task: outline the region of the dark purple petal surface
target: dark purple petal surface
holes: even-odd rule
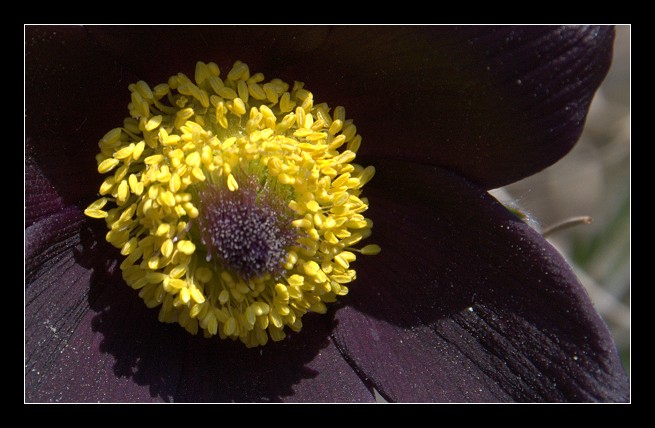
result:
[[[56,189],[50,182],[33,158],[28,154],[25,165],[25,188],[28,190],[25,195],[25,205],[27,209],[25,211],[25,227],[29,226],[38,220],[58,212],[67,205]],[[26,144],[26,150],[29,154],[31,147],[29,141]]]
[[[367,189],[368,198],[375,201],[369,211],[374,223],[374,239],[383,249],[379,256],[358,260],[358,280],[344,300],[346,306],[337,312],[336,340],[353,365],[387,398],[393,401],[445,402],[510,401],[627,401],[628,381],[606,327],[595,311],[586,293],[560,255],[540,236],[482,190],[453,174],[434,167],[393,162],[377,161],[378,173]]]
[[[104,134],[113,128],[121,125],[127,114],[127,105],[129,98],[128,84],[136,80],[132,74],[102,52],[89,39],[83,26],[27,26],[26,31],[26,85],[26,225],[61,208],[61,204],[77,203],[85,206],[95,199],[101,179],[97,172],[95,157],[99,150],[97,143]],[[44,179],[49,182],[50,195],[45,195]]]
[[[331,316],[306,316],[303,331],[280,343],[272,343],[263,348],[247,350],[241,343],[191,336],[177,325],[159,323],[156,310],[147,309],[135,291],[126,286],[116,268],[116,251],[104,242],[77,208],[67,208],[32,225],[26,231],[26,402],[145,402],[150,401],[207,402],[325,401],[360,402],[375,401],[372,394],[340,354],[329,335],[334,326]]]

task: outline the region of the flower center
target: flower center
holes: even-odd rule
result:
[[[362,140],[342,106],[331,110],[326,103],[314,104],[313,94],[297,81],[292,87],[277,78],[267,82],[261,73],[251,74],[248,66],[238,60],[223,80],[217,64],[197,62],[194,82],[181,72],[153,88],[143,81],[129,85],[131,100],[123,126],[111,130],[99,141],[98,172],[108,175],[100,187],[101,198],[89,205],[84,214],[92,218],[104,218],[109,230],[105,238],[126,256],[120,266],[126,283],[136,290],[149,308],[159,307],[160,322],[176,322],[195,335],[201,329],[206,337],[237,338],[250,347],[284,339],[286,327],[299,332],[306,312],[325,313],[327,304],[348,293],[348,286],[357,276],[351,265],[357,254],[377,254],[378,245],[355,246],[371,234],[372,223],[361,214],[368,208],[368,201],[360,196],[363,186],[374,176],[374,168],[352,164]]]
[[[209,186],[199,192],[200,213],[198,219],[200,228],[201,240],[207,251],[206,261],[214,260],[227,269],[237,273],[246,281],[269,273],[279,277],[283,269],[282,265],[290,248],[296,240],[299,234],[296,228],[292,227],[293,214],[283,199],[268,186],[260,187],[255,177],[244,177],[238,190],[232,193],[227,187]]]

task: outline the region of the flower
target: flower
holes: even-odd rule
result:
[[[128,85],[131,93],[130,114],[121,127],[113,128],[99,141],[98,172],[108,174],[100,186],[101,197],[83,211],[91,218],[105,219],[109,230],[105,238],[126,257],[119,265],[126,283],[138,291],[148,307],[159,307],[159,321],[178,323],[193,335],[201,330],[205,337],[237,338],[249,347],[264,346],[270,338],[277,342],[285,338],[284,326],[299,332],[306,312],[326,313],[326,304],[347,293],[349,284],[357,277],[350,264],[356,260],[355,251],[366,255],[380,253],[375,243],[356,249],[357,244],[371,234],[371,222],[361,214],[369,207],[365,199],[359,199],[362,187],[373,177],[375,169],[352,164],[362,139],[340,105],[332,112],[326,103],[315,104],[313,95],[297,80],[292,87],[278,78],[267,82],[262,72],[252,74],[247,64],[237,60],[223,81],[218,64],[198,61],[193,81],[181,72],[153,88],[143,81]]]
[[[390,401],[628,401],[629,383],[607,330],[570,268],[544,239],[485,192],[537,172],[563,156],[578,139],[591,98],[610,65],[613,29],[604,27],[27,27],[26,34],[26,401],[373,401],[372,387]],[[344,105],[363,138],[358,160],[377,169],[366,189],[376,242],[384,249],[378,256],[358,259],[357,277],[348,295],[329,307],[327,314],[303,317],[303,329],[282,341],[249,350],[239,343],[190,335],[178,326],[161,324],[120,277],[118,251],[105,242],[101,223],[84,217],[83,210],[97,198],[96,141],[124,117],[128,84],[139,81],[160,82],[179,70],[189,74],[197,60],[214,61],[228,68],[237,58],[263,73],[288,81],[299,80],[330,105]]]

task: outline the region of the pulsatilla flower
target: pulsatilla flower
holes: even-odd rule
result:
[[[612,27],[26,27],[26,362],[26,401],[239,401],[375,402],[374,390],[388,401],[450,402],[549,401],[629,401],[629,382],[604,324],[566,262],[541,236],[486,192],[540,171],[566,154],[579,138],[591,99],[611,64]]]
[[[159,320],[178,323],[195,335],[201,328],[207,336],[236,337],[250,347],[284,339],[284,325],[298,332],[302,326],[301,318],[307,311],[326,313],[325,304],[348,292],[347,285],[356,278],[350,263],[356,260],[355,252],[374,254],[380,250],[375,244],[356,249],[352,247],[370,234],[371,222],[361,215],[369,206],[359,196],[362,186],[372,178],[375,169],[352,164],[362,139],[340,105],[331,112],[327,103],[314,104],[313,94],[296,81],[293,87],[277,78],[265,83],[263,73],[252,74],[245,63],[238,60],[223,81],[217,63],[197,62],[193,81],[181,72],[153,89],[143,80],[129,86],[131,92],[130,117],[99,140],[98,171],[103,174],[115,170],[100,186],[101,197],[84,210],[88,217],[105,218],[110,229],[105,238],[127,257],[120,265],[125,281],[138,292],[149,308],[160,306]],[[115,208],[102,210],[110,199]]]

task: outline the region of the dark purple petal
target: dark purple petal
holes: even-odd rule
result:
[[[306,74],[309,87],[329,88],[330,92],[345,97],[347,111],[354,119],[363,138],[362,154],[431,164],[455,171],[486,188],[498,187],[532,174],[552,164],[570,150],[582,131],[590,100],[609,68],[614,33],[612,27],[535,27],[531,26],[479,27],[447,27],[375,27],[337,28],[317,53],[321,61],[309,63]]]
[[[25,205],[27,208],[25,214],[25,226],[27,227],[39,220],[49,215],[54,214],[64,208],[65,204],[63,199],[52,185],[33,158],[28,154],[25,165]],[[28,141],[26,150],[29,154],[30,149],[30,145]]]
[[[628,380],[606,327],[595,311],[586,293],[560,255],[538,234],[483,191],[459,177],[435,167],[380,161],[375,162],[378,172],[367,188],[367,195],[373,202],[369,214],[375,220],[372,239],[383,247],[380,255],[358,259],[358,278],[337,314],[338,323],[334,337],[355,368],[387,398],[394,401],[450,402],[489,401],[626,401],[628,397]]]
[[[304,81],[317,100],[326,101],[332,106],[343,104],[363,137],[362,154],[433,164],[455,171],[488,188],[498,187],[535,173],[553,163],[568,152],[580,136],[591,99],[610,66],[614,31],[612,27],[556,26],[463,26],[402,27],[398,26],[280,27],[90,27],[89,33],[116,61],[142,78],[157,83],[179,70],[192,74],[196,60],[215,60],[226,72],[238,58],[270,77]]]
[[[26,174],[27,224],[51,212],[56,199],[65,204],[76,203],[89,204],[97,194],[101,178],[97,173],[95,157],[99,150],[97,143],[102,136],[112,128],[122,125],[122,120],[126,117],[129,98],[128,84],[135,81],[135,77],[96,47],[89,39],[84,28],[79,26],[27,26],[26,31],[26,86]],[[51,188],[47,190],[42,184],[43,179],[49,180]],[[33,199],[36,194],[41,194],[38,204]]]
[[[157,319],[157,310],[148,310],[137,294],[124,283],[116,269],[116,250],[102,241],[101,235],[90,228],[79,209],[68,208],[31,225],[26,231],[26,401],[107,402],[158,401],[227,402],[294,401],[318,402],[329,401],[359,402],[374,401],[372,394],[344,360],[329,335],[334,326],[331,316],[307,317],[302,333],[292,335],[283,342],[270,344],[261,349],[247,349],[240,343],[191,336],[177,325],[162,324]]]

